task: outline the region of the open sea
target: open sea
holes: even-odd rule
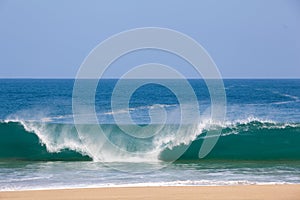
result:
[[[0,79],[0,191],[70,188],[140,186],[228,185],[271,184],[300,184],[300,79],[248,79],[224,79],[226,95],[226,116],[224,121],[211,121],[210,114],[212,102],[208,88],[203,80],[191,79],[187,81],[194,90],[199,107],[191,106],[189,93],[180,102],[173,91],[155,81],[137,88],[126,103],[118,102],[122,95],[129,91],[125,88],[114,101],[117,106],[112,108],[112,95],[118,80],[112,79],[101,79],[93,97],[95,103],[94,109],[98,122],[93,121],[80,124],[74,124],[74,111],[72,107],[74,100],[73,91],[74,79]],[[209,131],[217,131],[221,134],[211,152],[203,158],[199,158],[199,150],[207,137],[218,137],[209,135]],[[182,80],[162,80],[184,94],[185,89]],[[200,113],[201,118],[188,117],[182,121],[182,113],[191,113],[196,111]],[[128,87],[135,84],[140,80],[124,80]],[[93,113],[80,111],[85,114],[84,119],[88,119]],[[129,113],[131,121],[126,120]],[[103,132],[99,134],[99,126]],[[167,120],[161,122],[160,118]]]

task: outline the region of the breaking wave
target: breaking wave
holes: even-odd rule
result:
[[[300,123],[278,123],[270,121],[265,121],[257,119],[250,119],[243,121],[238,121],[222,124],[213,124],[209,122],[202,122],[196,125],[184,125],[183,131],[175,134],[171,131],[177,129],[176,125],[170,126],[166,129],[162,129],[161,132],[149,138],[136,138],[124,133],[120,127],[114,124],[103,124],[101,126],[111,144],[121,149],[118,153],[111,151],[108,145],[102,144],[96,150],[97,144],[89,144],[81,141],[98,142],[96,133],[92,135],[95,125],[82,125],[84,130],[92,134],[87,134],[90,139],[79,137],[75,125],[71,124],[26,121],[18,120],[9,120],[0,122],[0,160],[19,160],[42,161],[97,161],[110,162],[114,161],[123,162],[143,162],[168,161],[180,149],[184,148],[187,150],[176,160],[199,160],[198,153],[201,146],[206,137],[206,133],[210,130],[222,130],[221,136],[213,150],[203,159],[234,160],[286,160],[293,159],[300,160]],[[147,156],[150,151],[152,156]],[[155,125],[151,125],[156,130]]]

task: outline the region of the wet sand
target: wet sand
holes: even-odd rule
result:
[[[0,200],[14,200],[18,199],[23,200],[55,200],[62,199],[66,200],[101,199],[124,199],[128,200],[137,199],[162,199],[166,200],[181,199],[190,200],[194,199],[215,200],[254,200],[258,199],[269,200],[300,200],[300,185],[295,184],[293,185],[260,185],[238,186],[175,186],[169,187],[165,186],[159,187],[122,187],[102,188],[80,189],[70,189],[48,190],[22,191],[4,192],[0,192]]]

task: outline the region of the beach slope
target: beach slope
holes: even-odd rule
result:
[[[274,200],[300,200],[300,185],[294,184],[296,185],[260,185],[238,186],[178,186],[168,187],[164,186],[160,187],[125,187],[81,189],[71,189],[49,190],[22,191],[4,192],[0,192],[0,200],[7,200],[17,199],[21,200],[63,200],[83,200],[104,199],[108,200],[113,199],[146,199],[162,199],[167,200],[180,199],[197,200],[201,199],[206,200],[245,200],[255,199]]]

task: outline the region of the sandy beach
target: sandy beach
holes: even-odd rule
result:
[[[73,200],[90,199],[162,199],[166,200],[171,199],[185,199],[190,200],[194,199],[213,200],[248,200],[252,199],[277,200],[300,200],[300,185],[266,185],[234,186],[195,186],[153,187],[131,187],[109,188],[76,189],[47,190],[29,191],[0,192],[0,200],[10,200],[14,199],[27,200],[53,199],[55,200],[62,199],[66,200],[71,199]]]

